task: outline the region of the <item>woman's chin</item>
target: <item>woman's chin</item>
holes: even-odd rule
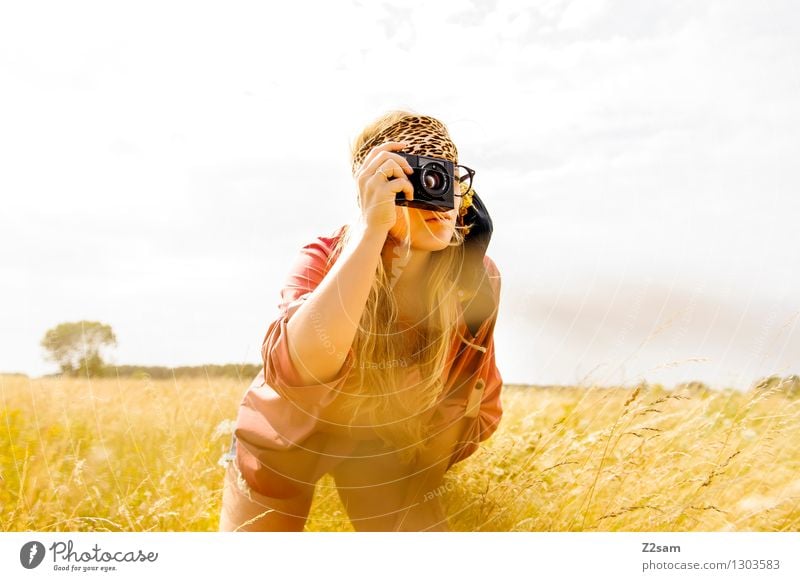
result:
[[[430,227],[426,224],[419,229],[412,232],[410,240],[410,245],[412,249],[432,252],[442,250],[448,247],[453,235],[453,228],[449,227],[445,224],[442,225],[436,224]],[[389,238],[393,244],[400,246],[404,243],[406,232],[400,231],[389,231]]]
[[[443,229],[441,234],[437,233],[426,232],[417,236],[412,239],[412,247],[416,249],[429,251],[433,252],[442,250],[448,247],[450,240],[452,237],[452,232],[445,232]]]

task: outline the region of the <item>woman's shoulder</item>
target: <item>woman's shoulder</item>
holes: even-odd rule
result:
[[[499,298],[501,283],[501,274],[494,260],[485,254],[483,259],[484,265],[494,292],[495,296]]]
[[[485,254],[483,259],[484,265],[486,269],[490,276],[495,276],[499,277],[500,273],[495,261],[491,258],[490,258],[488,254]]]
[[[297,259],[293,268],[293,272],[304,271],[310,268],[318,271],[324,275],[336,260],[341,250],[341,245],[337,243],[345,233],[347,226],[346,224],[326,233],[319,235],[305,243],[301,248]]]
[[[305,243],[301,249],[301,253],[305,255],[310,255],[319,260],[327,260],[335,249],[338,241],[345,233],[347,226],[345,225],[337,228],[324,234],[319,235]]]
[[[347,225],[342,225],[333,230],[317,236],[304,245],[303,248],[308,248],[314,246],[321,246],[331,248],[335,245],[336,241],[342,237],[347,229]]]

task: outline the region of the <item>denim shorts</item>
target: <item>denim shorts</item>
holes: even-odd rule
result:
[[[233,471],[238,489],[252,501],[254,500],[253,496],[254,492],[242,476],[236,460],[236,446],[237,440],[235,434],[232,437],[230,449],[220,458],[218,464],[226,468],[231,468]]]
[[[229,462],[235,460],[236,454],[236,437],[233,433],[231,440],[231,445],[228,451],[220,458],[219,463],[221,466],[225,466]]]

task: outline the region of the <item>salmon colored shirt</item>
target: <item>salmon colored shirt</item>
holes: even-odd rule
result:
[[[355,356],[352,346],[338,375],[329,382],[303,385],[290,359],[287,343],[287,322],[327,273],[326,261],[344,227],[340,227],[330,236],[321,236],[303,247],[282,289],[278,316],[269,325],[262,345],[263,372],[258,375],[246,391],[240,403],[235,432],[237,438],[244,446],[238,446],[238,453],[248,455],[242,464],[258,460],[258,450],[265,450],[264,458],[278,450],[292,450],[317,431],[329,431],[333,426],[324,420],[325,411],[343,387],[355,363]],[[466,345],[457,333],[444,369],[445,387],[436,405],[426,412],[433,434],[464,417],[472,418],[462,440],[468,444],[451,457],[448,467],[476,452],[479,442],[488,439],[498,427],[502,414],[500,398],[502,379],[496,365],[493,333],[498,313],[496,308],[492,316],[484,321],[474,337],[464,322],[462,311],[458,324],[461,335],[474,345]],[[501,282],[500,274],[493,260],[485,255],[484,262],[498,306]],[[417,368],[409,370],[409,381],[420,375]],[[355,439],[371,439],[368,430],[362,436],[354,435]]]

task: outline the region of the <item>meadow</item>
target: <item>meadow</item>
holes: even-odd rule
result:
[[[499,429],[473,456],[451,468],[439,490],[453,531],[799,531],[800,523],[800,399],[771,386],[746,392],[709,390],[690,384],[670,391],[644,383],[634,388],[504,386],[504,417]],[[218,462],[228,446],[239,400],[251,379],[212,378],[184,380],[40,378],[0,376],[0,531],[217,531],[224,468]],[[319,481],[307,531],[353,531],[329,475]]]

